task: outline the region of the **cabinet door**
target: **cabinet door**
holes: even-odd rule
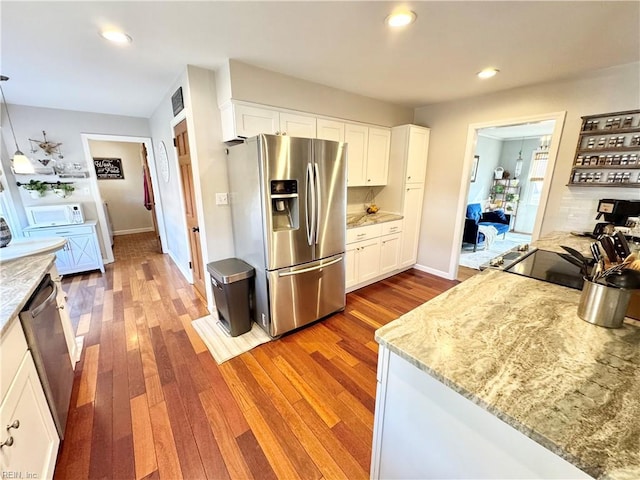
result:
[[[420,184],[409,184],[405,187],[403,212],[404,218],[403,231],[401,239],[400,262],[400,268],[410,266],[416,263],[422,213],[422,209],[424,193],[424,187]]]
[[[380,273],[382,274],[398,269],[401,237],[401,234],[395,234],[393,235],[388,235],[381,238],[380,257]]]
[[[355,244],[347,244],[345,252],[345,287],[349,288],[357,283],[356,258],[356,248]]]
[[[317,138],[320,139],[342,142],[346,141],[345,140],[345,124],[342,122],[331,120],[319,118],[317,121]]]
[[[293,137],[316,138],[316,121],[315,117],[281,112],[279,117],[280,133]]]
[[[52,478],[59,444],[59,438],[30,352],[26,352],[22,362],[5,397],[0,406],[0,424],[2,428],[0,434],[0,442],[5,442],[11,436],[14,444],[3,446],[0,458],[0,465],[2,472],[19,472],[23,475],[30,474],[31,478],[45,479]],[[14,424],[19,421],[19,427],[7,429],[6,427]]]
[[[345,126],[345,141],[347,144],[347,155],[348,165],[347,186],[362,186],[366,185],[365,173],[368,142],[368,128],[365,126],[347,123]]]
[[[368,130],[368,142],[366,168],[366,186],[387,185],[388,170],[390,147],[391,133],[389,129],[376,128],[370,127]]]
[[[83,271],[100,268],[100,263],[98,259],[98,252],[96,246],[94,235],[79,235],[68,237],[67,248],[67,252],[70,258],[70,263],[72,271]],[[57,264],[58,271],[61,271]]]
[[[358,277],[357,280],[358,283],[366,281],[376,277],[380,272],[380,238],[376,238],[371,240],[360,242],[356,244],[356,268]]]
[[[279,112],[274,110],[243,105],[234,105],[235,115],[235,124],[236,136],[248,138],[262,133],[271,134],[275,134],[279,129]]]
[[[423,183],[425,179],[430,131],[428,129],[415,126],[411,126],[409,132],[409,140],[407,157],[406,177],[405,181],[408,183]]]
[[[67,273],[72,270],[73,267],[72,260],[69,254],[69,241],[67,238],[67,243],[59,250],[55,252],[56,258],[55,264],[58,271],[63,274]]]

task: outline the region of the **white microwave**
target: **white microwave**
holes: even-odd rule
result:
[[[44,206],[25,207],[28,222],[30,226],[37,227],[42,227],[79,224],[84,223],[84,219],[81,204],[76,203],[74,204],[63,204]]]

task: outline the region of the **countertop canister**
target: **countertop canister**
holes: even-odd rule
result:
[[[631,291],[622,288],[618,288],[595,282],[585,278],[582,292],[578,306],[578,316],[582,319],[592,324],[608,328],[618,328],[622,326],[629,303],[631,295]]]

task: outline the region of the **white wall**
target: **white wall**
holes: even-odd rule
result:
[[[29,138],[41,140],[43,129],[47,134],[47,140],[57,142],[62,142],[61,151],[64,157],[61,161],[68,163],[79,163],[87,168],[80,133],[87,133],[138,136],[149,136],[148,119],[141,118],[45,108],[16,105],[9,105],[10,112],[19,146],[25,154],[36,159],[43,156],[29,153]],[[20,187],[19,196],[12,199],[13,206],[16,210],[21,223],[20,228],[26,226],[23,207],[34,205],[66,203],[82,203],[86,220],[98,220],[94,198],[88,190],[91,182],[87,179],[64,179],[64,181],[73,181],[76,189],[70,197],[63,199],[49,193],[41,199],[33,199]],[[7,177],[7,183],[26,182],[32,177],[21,176],[17,177],[10,171],[10,157],[2,155],[2,169]],[[9,128],[2,128],[2,136],[8,150],[14,152],[14,142]],[[58,181],[56,176],[39,176],[34,178],[47,181]],[[102,235],[98,234],[102,249]]]
[[[467,203],[481,203],[489,198],[489,195],[495,168],[499,165],[503,144],[502,140],[482,136],[478,136],[475,154],[479,156],[478,168],[475,182],[470,182]]]
[[[562,111],[567,112],[564,130],[560,140],[558,157],[552,181],[547,211],[542,226],[542,235],[555,230],[592,230],[598,198],[638,199],[638,189],[626,188],[593,188],[567,187],[581,122],[581,116],[640,108],[640,88],[639,63],[592,72],[579,78],[515,89],[494,94],[419,108],[415,113],[415,123],[430,126],[431,133],[418,263],[434,270],[448,272],[454,254],[459,247],[454,240],[454,231],[457,223],[456,212],[468,130],[470,124]]]
[[[167,250],[187,278],[192,278],[188,265],[190,255],[177,157],[173,142],[173,127],[184,117],[187,122],[193,177],[202,243],[203,266],[209,262],[234,256],[230,207],[215,205],[215,193],[228,192],[225,146],[222,141],[220,119],[220,113],[217,107],[214,71],[189,66],[169,90],[150,119],[150,123],[156,154],[159,142],[164,140],[169,160],[169,181],[160,180],[158,186],[163,206],[163,212],[167,235]],[[185,109],[174,118],[171,106],[171,95],[182,85]],[[214,304],[208,279],[206,284],[209,309]]]
[[[233,99],[307,112],[350,120],[370,123],[389,127],[409,123],[414,119],[412,109],[395,105],[323,85],[263,69],[234,60],[230,60],[228,65],[220,69],[216,77],[217,83],[221,85],[221,91],[218,100],[220,104],[226,99],[221,97],[230,93]],[[230,84],[227,80],[226,75],[230,75]]]
[[[108,203],[110,215],[112,220],[114,235],[153,231],[152,213],[144,207],[144,192],[143,185],[144,179],[141,156],[141,144],[129,142],[101,141],[89,140],[90,149],[92,157],[121,158],[122,164],[124,179],[98,179],[98,185],[103,201]]]

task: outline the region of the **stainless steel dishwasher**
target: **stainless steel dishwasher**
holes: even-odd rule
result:
[[[28,301],[24,309],[20,314],[20,319],[27,341],[30,350],[59,435],[62,440],[64,435],[74,375],[61,321],[56,302],[57,288],[48,273]]]

